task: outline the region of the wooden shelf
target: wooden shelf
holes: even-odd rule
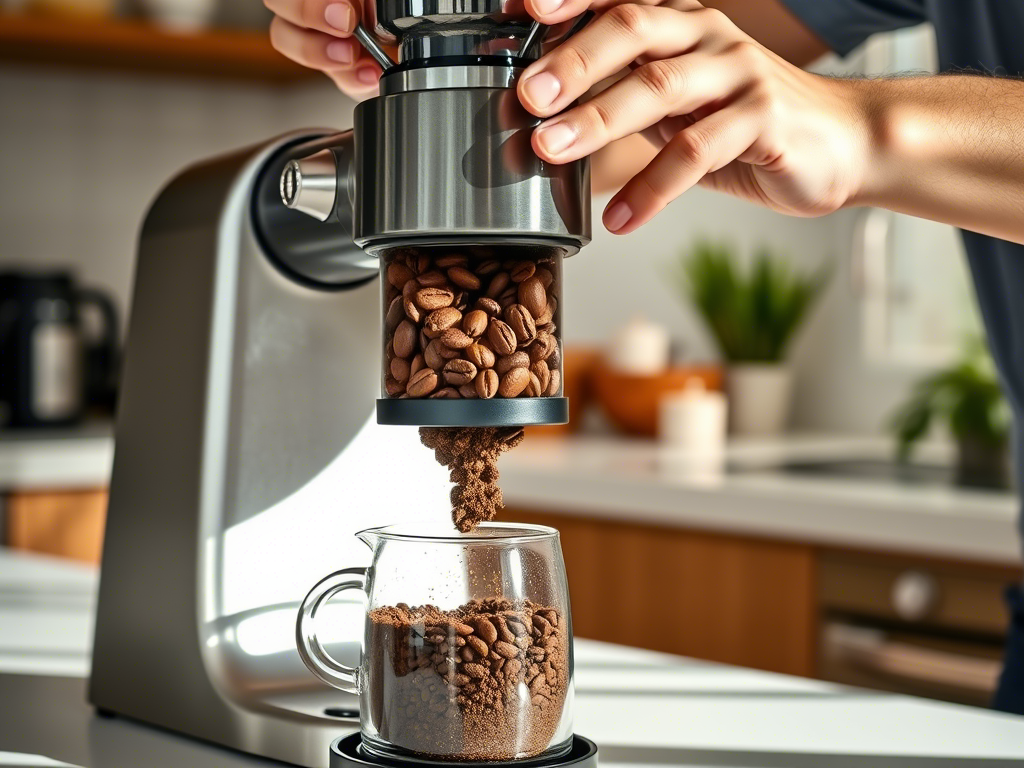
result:
[[[88,21],[0,13],[0,61],[45,64],[136,73],[155,73],[204,78],[223,78],[282,83],[312,79],[320,74],[289,61],[272,48],[265,33],[254,31],[205,30],[192,34],[174,34],[140,21],[116,20]]]

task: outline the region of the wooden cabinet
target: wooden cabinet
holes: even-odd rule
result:
[[[98,564],[100,560],[107,504],[107,491],[100,489],[90,490],[40,492],[15,492],[6,497],[6,522],[5,541],[8,546]]]
[[[810,546],[522,510],[505,510],[502,519],[549,525],[559,529],[570,582],[574,632],[579,636],[750,667],[805,676],[813,675],[817,618],[815,603],[815,555]]]

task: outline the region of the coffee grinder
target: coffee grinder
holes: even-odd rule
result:
[[[396,300],[386,267],[421,250],[437,259],[454,251],[478,260],[526,262],[552,276],[591,236],[588,162],[545,165],[530,149],[530,133],[538,121],[520,108],[513,88],[520,69],[573,29],[544,29],[499,0],[379,0],[369,19],[375,35],[358,34],[385,67],[380,96],[357,106],[351,131],[307,130],[191,166],[166,185],[151,207],[142,226],[119,409],[89,694],[99,713],[125,716],[237,749],[302,766],[375,765],[352,746],[359,723],[354,700],[322,685],[302,666],[294,642],[295,611],[309,584],[336,564],[353,531],[394,521],[413,483],[390,484],[385,495],[367,491],[382,453],[398,449],[367,424],[371,404],[379,396],[378,422],[410,425],[520,425],[565,422],[567,405],[552,377],[490,398],[453,397],[454,386],[414,387],[390,374],[396,343],[386,313]],[[557,285],[550,279],[532,331],[554,337],[548,373],[559,367]],[[557,765],[595,765],[596,747],[577,737],[573,752]],[[418,446],[401,461],[409,474],[433,458]],[[504,286],[492,299],[502,311],[519,298],[515,286]],[[325,647],[340,658],[356,649],[326,639]],[[417,340],[424,351],[436,329],[418,328]],[[398,62],[391,61],[377,42],[397,44]],[[375,330],[383,311],[384,339]]]

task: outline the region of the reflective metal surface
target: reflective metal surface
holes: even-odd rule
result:
[[[321,221],[326,221],[334,211],[337,197],[338,169],[334,154],[331,150],[325,149],[308,157],[290,161],[286,165],[282,175],[280,188],[282,200],[287,207],[307,214]]]
[[[354,241],[372,254],[384,247],[412,243],[493,243],[565,245],[572,253],[591,240],[589,160],[556,166],[545,163],[534,153],[529,139],[538,119],[523,110],[514,90],[505,88],[473,88],[418,91],[379,97],[360,104],[355,111],[355,173],[356,181]]]
[[[479,65],[473,66],[455,65],[423,67],[412,69],[399,69],[385,74],[380,81],[380,95],[385,96],[401,92],[444,88],[513,88],[516,76],[520,70],[510,65]]]

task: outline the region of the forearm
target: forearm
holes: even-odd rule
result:
[[[882,207],[1024,244],[1024,81],[973,75],[942,76],[864,81],[852,86],[859,94],[873,150],[860,191],[852,197],[850,204]]]

